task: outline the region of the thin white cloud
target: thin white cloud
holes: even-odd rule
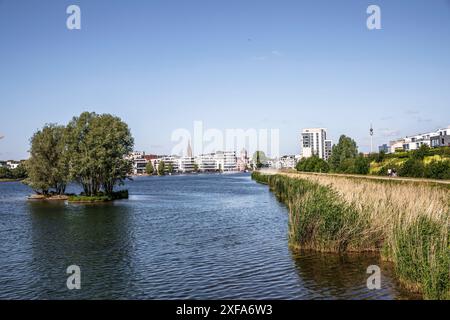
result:
[[[270,53],[272,53],[272,55],[277,56],[283,56],[283,55],[280,51],[276,50],[274,50]]]
[[[382,137],[395,137],[400,135],[400,131],[399,130],[384,128],[379,130]]]

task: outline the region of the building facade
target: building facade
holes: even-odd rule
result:
[[[331,156],[332,145],[332,141],[327,139],[327,132],[325,128],[307,128],[302,130],[302,156],[306,158],[316,155],[320,158],[326,160]]]
[[[199,155],[195,157],[195,163],[197,164],[199,172],[216,172],[217,170],[215,155],[214,153],[209,153],[211,154],[205,154]]]
[[[419,134],[395,140],[390,142],[389,147],[391,153],[398,151],[409,151],[419,149],[422,145],[426,145],[430,147],[439,147],[450,146],[450,125],[446,128],[440,129],[435,131]]]

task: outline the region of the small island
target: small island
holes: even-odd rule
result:
[[[85,112],[74,118],[65,126],[54,124],[47,124],[35,133],[30,140],[31,144],[30,157],[25,163],[28,174],[28,178],[23,181],[35,191],[35,195],[30,196],[29,200],[61,200],[78,203],[96,203],[128,198],[128,190],[113,190],[118,185],[123,184],[132,168],[132,162],[126,159],[126,155],[133,150],[134,141],[127,124],[117,117],[107,114],[98,114],[91,112]],[[79,184],[83,190],[79,195],[66,193],[66,188],[69,183]]]

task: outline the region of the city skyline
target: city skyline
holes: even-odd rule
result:
[[[450,98],[450,44],[441,40],[450,37],[450,3],[444,0],[431,3],[426,1],[375,1],[381,8],[382,30],[368,30],[366,25],[368,1],[347,1],[345,7],[334,1],[305,2],[291,1],[244,2],[230,1],[210,5],[205,0],[193,3],[135,2],[77,1],[82,13],[82,30],[67,30],[66,23],[68,1],[45,1],[37,5],[12,1],[0,1],[0,39],[2,46],[0,53],[0,109],[3,115],[0,122],[0,159],[21,159],[27,157],[28,141],[34,132],[46,123],[67,123],[73,115],[86,111],[115,114],[128,124],[135,139],[135,149],[157,154],[171,154],[171,133],[178,128],[192,129],[195,120],[203,121],[205,128],[280,129],[280,155],[300,153],[299,139],[303,128],[326,127],[334,144],[342,133],[356,140],[362,153],[370,150],[369,127],[374,124],[374,148],[397,138],[446,127]]]

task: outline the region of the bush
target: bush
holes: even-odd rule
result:
[[[328,163],[324,160],[315,155],[308,158],[304,158],[300,160],[296,167],[297,171],[310,172],[325,172],[323,173],[329,172],[330,168]]]
[[[404,163],[401,167],[399,171],[399,176],[408,177],[413,177],[420,178],[425,177],[425,168],[422,160],[416,159],[418,158],[412,158],[412,157],[407,160]]]
[[[25,179],[27,176],[27,172],[24,165],[21,163],[16,169],[12,169],[4,167],[0,167],[0,179],[18,179],[16,180]]]
[[[8,168],[4,167],[0,167],[0,179],[11,179],[13,178],[12,171]]]
[[[450,160],[439,161],[433,160],[425,167],[426,176],[427,178],[436,179],[450,179]]]
[[[367,158],[361,155],[360,155],[355,158],[349,158],[342,161],[340,166],[337,171],[338,172],[349,174],[368,174],[370,167],[370,158]]]
[[[352,173],[359,174],[366,174],[369,172],[370,166],[370,159],[362,156],[358,156],[355,160],[354,167],[354,172]]]
[[[415,159],[419,160],[423,160],[426,156],[430,155],[430,148],[428,145],[424,144],[422,144],[419,148],[419,149],[411,151],[410,156]]]
[[[106,194],[102,192],[98,192],[96,195],[92,196],[87,196],[83,193],[79,195],[73,195],[69,196],[68,201],[71,202],[104,202],[121,199],[127,199],[129,196],[128,190],[119,190],[121,191],[112,192],[111,194],[107,195]]]

